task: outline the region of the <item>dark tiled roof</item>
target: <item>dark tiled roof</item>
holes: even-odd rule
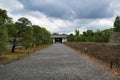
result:
[[[52,33],[51,38],[66,38],[68,36],[65,34],[53,34]]]

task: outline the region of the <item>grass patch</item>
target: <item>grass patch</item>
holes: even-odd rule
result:
[[[35,52],[36,51],[40,50],[49,46],[50,45],[43,45],[39,46],[32,48],[25,50],[27,49],[16,49],[14,53],[13,53],[9,51],[5,51],[3,55],[0,56],[0,65],[4,65],[13,61],[18,60],[26,56]]]

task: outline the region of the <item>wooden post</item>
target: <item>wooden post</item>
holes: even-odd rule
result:
[[[110,68],[113,69],[113,61],[111,61],[110,64]]]

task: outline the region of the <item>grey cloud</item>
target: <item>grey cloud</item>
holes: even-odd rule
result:
[[[72,1],[68,0],[33,0],[35,1],[31,0],[17,0],[23,4],[25,9],[35,11],[39,11],[43,13],[49,17],[59,18],[64,19],[73,19],[80,18],[78,19],[83,18],[105,18],[113,16],[113,13],[111,9],[110,11],[109,5],[109,1],[103,0],[97,1],[99,0],[70,0]]]
[[[62,4],[57,5],[57,3],[48,3],[47,1],[37,0],[33,2],[33,0],[29,0],[29,2],[25,0],[19,0],[24,6],[25,9],[35,11],[39,11],[43,13],[47,16],[49,17],[62,18],[67,18],[67,15],[70,15],[71,13],[69,10],[67,6],[65,6]]]

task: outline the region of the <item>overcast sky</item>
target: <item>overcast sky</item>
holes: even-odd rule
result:
[[[79,29],[81,33],[82,32],[85,31],[89,29],[94,31],[98,29],[102,30],[105,29],[113,27],[113,23],[115,19],[115,18],[118,14],[120,17],[120,0],[0,0],[0,8],[5,9],[8,11],[9,16],[13,18],[14,21],[17,21],[18,18],[25,17],[29,19],[32,23],[32,24],[42,26],[49,30],[52,34],[52,32],[65,33],[70,33],[74,32],[75,29]]]

